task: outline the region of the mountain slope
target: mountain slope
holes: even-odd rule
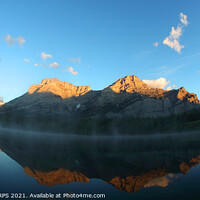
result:
[[[187,92],[183,87],[176,90],[167,91],[162,89],[152,88],[137,77],[133,75],[132,76],[128,76],[119,79],[111,85],[100,91],[92,91],[89,86],[75,86],[66,82],[62,82],[57,79],[44,79],[40,84],[31,86],[26,94],[9,102],[0,108],[0,113],[9,113],[14,115],[35,116],[41,116],[64,117],[67,119],[75,117],[108,117],[106,118],[115,117],[124,117],[128,116],[139,117],[160,117],[192,111],[200,108],[200,102],[195,94]]]

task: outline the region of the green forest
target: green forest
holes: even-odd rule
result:
[[[169,133],[191,131],[196,130],[200,130],[200,111],[197,110],[189,113],[185,113],[177,115],[172,115],[167,117],[151,118],[124,117],[122,118],[112,118],[98,117],[100,118],[85,117],[68,120],[63,118],[55,117],[41,117],[43,116],[31,117],[16,116],[9,114],[0,114],[0,126],[2,127],[11,128],[9,127],[28,130],[51,132],[60,133],[72,133],[84,135],[94,134],[99,135],[116,135],[114,134],[123,135],[150,134],[159,133]]]

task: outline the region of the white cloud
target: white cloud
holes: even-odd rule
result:
[[[145,188],[157,186],[155,187],[167,187],[168,186],[170,182],[171,182],[173,181],[168,178],[169,177],[164,176],[162,177],[156,178],[151,180],[146,184],[144,186]]]
[[[59,67],[59,64],[56,62],[49,64],[49,68],[50,67],[55,69]]]
[[[174,84],[171,86],[169,86],[165,89],[168,90],[172,90],[172,88],[174,88],[178,87],[178,86]]]
[[[25,39],[23,37],[19,36],[20,37],[16,38],[16,40],[21,47],[23,47],[24,42],[25,44]]]
[[[164,89],[170,82],[171,81],[167,81],[166,78],[161,77],[161,78],[154,80],[143,80],[143,82],[144,82],[150,86],[151,87],[155,88],[159,88]]]
[[[30,63],[30,60],[25,58],[24,61],[28,63]]]
[[[79,73],[77,72],[75,72],[73,68],[74,67],[67,67],[67,69],[71,74],[76,75]]]
[[[200,70],[197,70],[197,73],[200,74]]]
[[[158,47],[158,42],[155,42],[153,45],[156,47]]]
[[[183,25],[178,24],[177,28],[172,27],[170,34],[170,35],[163,40],[163,44],[167,45],[168,46],[173,49],[179,53],[180,53],[182,48],[184,48],[184,45],[181,45],[179,41],[181,34],[182,36],[183,30],[183,26],[187,26],[188,25],[187,16],[182,13],[180,13],[180,18],[181,22]]]
[[[17,42],[21,48],[22,46],[23,48],[23,45],[25,42],[26,41],[23,37],[19,36],[18,38],[14,38],[10,35],[9,34],[5,37],[5,41],[8,43],[6,44],[13,45]]]
[[[182,34],[182,27],[180,27],[178,26],[176,30],[173,26],[171,32],[170,31],[170,36],[167,37],[163,40],[163,44],[167,45],[179,53],[180,53],[182,48],[184,48],[184,46],[179,43],[179,38]]]
[[[41,57],[45,62],[47,58],[53,58],[53,56],[49,54],[45,54],[44,52],[41,53]]]
[[[189,23],[187,19],[187,15],[184,15],[181,11],[180,16],[180,20],[183,25],[187,26]]]
[[[165,89],[167,90],[172,90],[172,87],[170,86]]]
[[[15,41],[15,38],[12,38],[11,35],[8,34],[5,38],[5,42],[6,40],[7,44],[11,45],[14,45]]]
[[[77,57],[75,58],[69,58],[69,62],[70,60],[71,62],[80,64],[81,62],[81,58]]]

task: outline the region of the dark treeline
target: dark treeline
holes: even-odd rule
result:
[[[41,116],[33,117],[14,116],[10,114],[0,115],[0,125],[3,127],[9,127],[23,129],[39,131],[43,131],[65,133],[73,133],[86,135],[91,134],[103,135],[101,134],[110,135],[120,134],[123,135],[146,134],[161,133],[180,132],[196,130],[200,130],[200,111],[194,111],[196,112],[185,113],[166,117],[152,118],[137,118],[133,117],[113,118],[103,118],[105,117],[95,118],[87,117],[79,119],[67,120],[63,118],[55,117],[45,117]]]

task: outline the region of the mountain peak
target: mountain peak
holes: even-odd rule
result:
[[[56,78],[45,78],[47,79],[43,79],[41,83],[41,84],[45,84],[58,82],[60,81]]]
[[[200,102],[198,99],[197,95],[193,93],[189,93],[188,91],[185,91],[187,90],[183,87],[180,88],[176,91],[178,92],[177,97],[178,99],[182,100],[186,99],[192,103],[197,104],[199,104]]]
[[[91,90],[92,89],[88,86],[76,86],[70,83],[64,81],[60,81],[56,78],[53,78],[49,79],[43,79],[41,83],[40,84],[31,86],[28,91],[29,94],[38,93],[51,93],[58,96],[62,97],[63,99],[68,98],[75,96],[79,96],[83,95]]]
[[[130,93],[137,92],[143,94],[152,90],[155,91],[158,89],[152,88],[147,84],[140,80],[137,76],[133,75],[129,75],[131,76],[126,76],[122,78],[119,79],[111,85],[106,88],[108,88],[112,90],[116,93],[121,93],[126,92]]]

